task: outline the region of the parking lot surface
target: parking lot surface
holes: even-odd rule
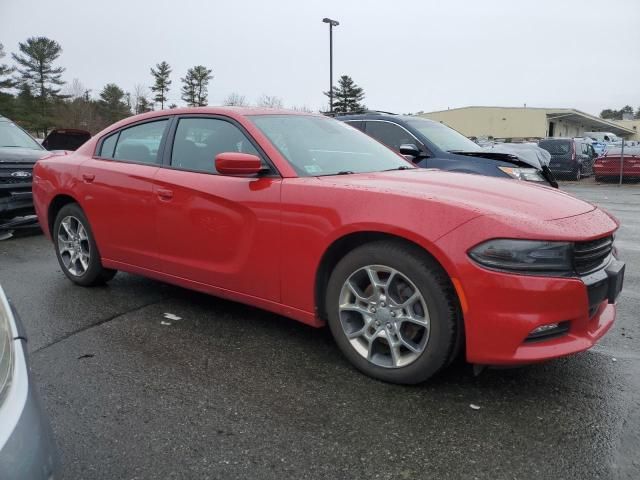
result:
[[[487,370],[475,377],[468,366],[457,365],[426,384],[410,387],[385,384],[360,375],[341,357],[327,330],[317,330],[266,312],[120,272],[108,286],[88,289],[72,285],[59,270],[51,244],[37,231],[0,242],[0,281],[24,322],[28,335],[32,366],[45,407],[51,417],[63,461],[65,479],[148,479],[152,478],[265,479],[299,478],[392,479],[528,479],[635,479],[640,478],[640,330],[640,186],[631,185],[566,184],[565,189],[614,213],[623,223],[616,240],[621,257],[627,262],[625,288],[620,298],[618,322],[600,344],[590,351],[550,363],[509,370]]]

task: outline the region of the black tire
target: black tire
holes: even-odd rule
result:
[[[582,176],[582,167],[580,166],[579,165],[576,169],[575,173],[574,180],[579,181],[581,180]]]
[[[388,382],[402,384],[415,384],[425,381],[449,364],[457,357],[463,343],[462,318],[456,294],[448,276],[436,261],[419,248],[396,241],[377,241],[358,247],[347,254],[338,262],[329,279],[326,297],[326,309],[330,329],[338,346],[347,359],[358,369],[367,375]],[[405,366],[391,367],[376,365],[356,351],[347,337],[340,319],[339,304],[342,287],[355,271],[370,265],[380,265],[394,269],[400,272],[417,287],[427,306],[430,322],[430,330],[428,340],[423,350],[415,360]]]
[[[116,274],[117,270],[104,268],[101,263],[101,258],[88,220],[79,205],[75,203],[71,203],[62,207],[58,213],[55,220],[52,235],[57,258],[62,270],[71,281],[82,286],[92,286],[104,284],[113,278]],[[88,250],[89,254],[88,264],[86,270],[79,274],[72,273],[64,260],[60,250],[61,239],[59,234],[61,231],[61,224],[66,217],[71,217],[80,223],[86,233],[87,239],[83,241],[84,248]]]

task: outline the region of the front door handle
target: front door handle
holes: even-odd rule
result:
[[[82,176],[83,180],[87,183],[90,183],[94,181],[95,177],[95,175],[90,173],[83,173]]]
[[[173,197],[173,191],[163,188],[159,188],[156,190],[158,197],[162,200],[171,200]]]

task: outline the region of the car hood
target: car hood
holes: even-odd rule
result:
[[[408,170],[318,177],[323,182],[330,182],[337,186],[375,191],[386,194],[416,198],[460,207],[480,215],[498,215],[504,217],[517,217],[521,220],[553,220],[575,216],[594,210],[594,206],[559,190],[522,181],[485,176],[426,169],[412,169]]]
[[[30,164],[34,163],[39,159],[51,153],[47,151],[23,148],[9,147],[0,147],[0,163],[21,163]]]
[[[477,157],[490,159],[507,162],[523,167],[532,167],[540,170],[544,166],[548,166],[550,162],[550,154],[547,159],[545,154],[532,149],[522,148],[518,149],[513,147],[501,145],[484,146],[482,150],[474,151],[460,151],[450,152],[459,155],[471,157]]]

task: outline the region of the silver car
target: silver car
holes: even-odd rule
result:
[[[8,479],[48,480],[56,477],[59,463],[57,453],[50,426],[41,409],[36,392],[30,379],[25,346],[26,340],[20,324],[10,306],[2,288],[0,286],[0,477]]]

